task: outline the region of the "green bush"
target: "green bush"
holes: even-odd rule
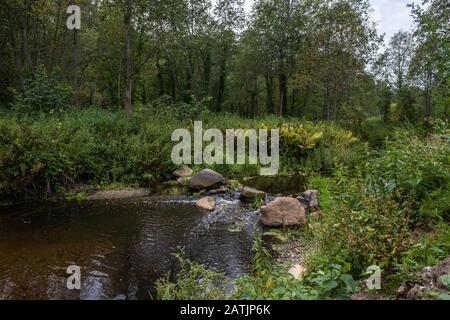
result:
[[[429,138],[410,137],[404,133],[400,133],[396,135],[396,139],[386,143],[386,148],[382,155],[368,163],[366,169],[366,185],[369,192],[381,195],[390,194],[399,203],[410,202],[413,210],[413,222],[421,222],[419,219],[428,213],[423,210],[419,210],[422,202],[428,198],[433,197],[433,193],[448,186],[450,182],[450,149],[448,143],[438,138],[433,137]]]
[[[298,280],[288,273],[286,266],[279,264],[274,264],[271,256],[269,252],[265,247],[260,237],[257,237],[254,242],[253,249],[254,254],[253,261],[253,270],[251,274],[241,277],[236,280],[236,287],[233,298],[240,300],[310,300],[318,297],[316,292],[305,286]]]
[[[394,279],[411,284],[415,282],[419,279],[420,273],[424,267],[436,265],[445,259],[450,255],[450,225],[442,223],[437,226],[435,231],[423,235],[406,250],[402,254],[396,261],[395,267],[397,271],[392,277]]]
[[[171,172],[174,167],[170,159],[171,146],[170,135],[176,124],[143,114],[129,121],[124,114],[98,110],[87,109],[82,111],[66,112],[56,115],[42,115],[36,120],[19,119],[11,115],[0,118],[0,194],[10,196],[21,196],[41,198],[63,191],[78,183],[105,184],[116,182],[142,182],[156,179]]]
[[[314,270],[306,276],[305,282],[310,285],[317,294],[318,298],[325,298],[348,299],[350,295],[359,292],[360,288],[350,273],[351,269],[350,264],[347,263],[343,265],[332,263],[325,264],[319,264],[314,266]]]
[[[325,217],[315,234],[319,243],[320,255],[324,255],[333,263],[350,263],[354,274],[358,274],[373,264],[388,268],[395,268],[396,262],[411,245],[413,238],[413,231],[416,226],[433,228],[438,221],[448,222],[449,202],[449,184],[450,162],[448,143],[433,136],[424,138],[406,135],[404,131],[394,134],[395,139],[386,143],[385,148],[363,166],[358,167],[351,172],[345,166],[337,165],[332,177],[325,178],[315,176],[308,183],[309,188],[318,189],[325,213]],[[317,263],[313,263],[309,268],[317,268]],[[446,243],[441,238],[440,243]]]
[[[382,145],[386,139],[392,136],[393,132],[393,128],[386,123],[386,121],[380,118],[368,118],[361,123],[359,130],[359,134],[363,140],[368,142],[371,146],[378,147],[382,146]]]
[[[33,77],[25,81],[25,91],[17,97],[13,109],[14,110],[20,113],[31,114],[35,114],[43,112],[53,112],[63,110],[69,106],[72,92],[70,87],[57,81],[53,75],[48,75],[44,66],[40,65],[36,70]]]
[[[227,283],[226,278],[221,274],[207,269],[202,265],[191,261],[185,258],[184,250],[180,250],[175,255],[180,265],[180,270],[177,274],[174,282],[170,282],[170,273],[164,278],[158,280],[156,284],[157,299],[162,300],[223,300],[227,298],[227,294],[225,290]]]

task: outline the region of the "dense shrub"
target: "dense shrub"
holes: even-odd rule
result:
[[[331,262],[350,263],[354,272],[361,272],[373,264],[392,269],[399,258],[413,243],[413,230],[418,226],[432,228],[438,221],[448,221],[449,209],[448,191],[450,170],[449,163],[450,159],[448,142],[433,136],[423,138],[406,135],[405,131],[395,134],[395,139],[387,142],[378,155],[351,173],[345,167],[341,167],[330,177],[315,177],[309,181],[309,187],[319,190],[325,215],[324,219],[316,234],[320,249],[316,255],[328,257]],[[311,268],[318,264],[313,261]]]
[[[170,135],[174,125],[169,122],[147,117],[143,115],[128,121],[124,114],[97,110],[85,110],[74,112],[69,112],[58,115],[43,115],[37,120],[19,119],[13,116],[3,117],[0,121],[0,194],[41,198],[65,189],[79,182],[85,182],[93,184],[107,184],[113,182],[127,182],[152,180],[169,173],[173,166],[170,160]]]
[[[159,279],[156,284],[157,297],[156,298],[160,300],[224,300],[228,295],[226,291],[227,281],[226,277],[219,273],[207,269],[202,265],[186,259],[183,249],[179,249],[177,253],[174,254],[180,265],[180,269],[176,276],[176,280],[172,282],[169,274],[164,278]]]
[[[68,107],[70,101],[72,92],[70,87],[62,83],[57,81],[53,75],[48,75],[44,66],[40,65],[37,69],[32,78],[26,80],[24,85],[26,90],[21,94],[17,96],[13,109],[19,113],[32,114],[43,112],[52,112],[61,110]]]
[[[350,263],[353,272],[358,273],[363,271],[372,264],[383,265],[389,265],[408,246],[410,233],[408,232],[410,209],[398,204],[389,197],[382,198],[364,192],[364,185],[361,180],[336,176],[329,179],[329,183],[323,183],[315,186],[321,194],[327,195],[324,199],[326,212],[320,227],[315,233],[318,240],[320,253],[333,258],[334,263]]]
[[[388,138],[393,134],[393,127],[388,125],[385,120],[377,117],[372,117],[374,118],[369,118],[363,121],[362,122],[358,131],[359,136],[365,141],[366,141],[372,146],[376,147],[380,147],[384,142]]]
[[[395,279],[411,284],[418,280],[420,273],[424,267],[429,266],[436,265],[450,256],[450,225],[442,223],[437,226],[435,231],[420,236],[408,249],[404,251],[395,264],[396,272],[391,278]]]
[[[188,119],[193,120],[200,120],[209,113],[205,103],[202,101],[198,101],[194,100],[190,103],[182,102],[175,102],[171,96],[164,95],[144,107],[144,109],[148,111],[153,114],[163,115],[169,117],[174,117],[180,120],[184,120]]]
[[[431,197],[435,197],[435,192],[443,192],[445,193],[450,182],[450,150],[448,142],[442,140],[436,137],[425,138],[411,137],[404,133],[398,133],[395,139],[386,143],[386,148],[381,156],[368,163],[367,167],[366,184],[370,192],[381,195],[390,194],[400,204],[410,202],[414,213],[414,222],[420,222],[419,219],[428,213],[423,210],[420,212],[419,208],[424,200]],[[445,191],[440,191],[443,187]],[[443,213],[448,210],[448,207]]]

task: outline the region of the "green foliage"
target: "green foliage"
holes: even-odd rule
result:
[[[255,209],[259,209],[263,206],[264,202],[261,196],[257,195],[256,195],[252,201],[251,206],[251,207]]]
[[[363,140],[368,142],[371,146],[378,147],[382,145],[386,139],[390,137],[393,133],[393,127],[389,126],[386,122],[387,121],[377,117],[372,117],[374,118],[369,118],[365,120],[361,123],[361,127],[359,129],[359,134]]]
[[[448,275],[444,275],[440,277],[439,277],[438,281],[446,288],[449,290],[450,290],[450,274],[446,274]]]
[[[37,120],[19,119],[10,115],[0,118],[0,194],[41,198],[63,191],[80,182],[103,185],[118,182],[126,183],[147,181],[150,174],[155,179],[170,172],[173,168],[170,158],[171,147],[170,135],[175,124],[147,115],[142,115],[130,121],[123,114],[89,109],[87,110],[51,115],[43,115]]]
[[[448,221],[449,203],[448,199],[449,163],[449,152],[448,143],[433,136],[421,137],[407,135],[408,131],[394,133],[394,139],[385,143],[385,148],[363,166],[356,168],[353,172],[342,166],[337,166],[332,177],[325,178],[314,176],[308,183],[309,188],[318,189],[325,216],[315,234],[319,245],[319,251],[312,254],[308,268],[313,271],[318,268],[318,257],[326,257],[329,263],[341,263],[345,261],[350,264],[352,273],[359,274],[372,264],[398,271],[397,278],[412,281],[424,266],[434,264],[449,255],[448,248]],[[418,225],[436,230],[432,238],[426,237],[415,244],[412,228]],[[437,222],[442,222],[439,228],[434,227]]]
[[[391,277],[402,282],[413,283],[419,279],[420,273],[424,267],[435,265],[447,258],[450,254],[450,225],[442,223],[436,227],[436,231],[423,235],[406,250],[402,254],[400,258],[396,261],[395,266],[397,272]]]
[[[175,144],[170,141],[173,130],[180,128],[192,129],[193,122],[188,115],[183,115],[181,120],[178,113],[173,114],[176,107],[161,99],[159,112],[143,109],[131,119],[127,119],[122,113],[90,109],[60,112],[55,114],[42,114],[36,119],[20,118],[10,114],[3,114],[0,119],[0,166],[1,170],[0,194],[33,197],[43,197],[63,191],[77,183],[84,183],[106,185],[113,183],[149,183],[169,174],[174,168],[170,158],[171,147]],[[293,121],[288,125],[282,125],[282,118],[268,117],[254,120],[244,119],[228,114],[217,115],[206,112],[203,121],[205,130],[209,128],[218,128],[223,131],[232,128],[280,128],[284,132],[281,138],[281,172],[332,169],[338,161],[355,165],[366,152],[360,150],[361,144],[355,144],[356,139],[349,132],[330,125],[321,124],[317,125]],[[209,167],[230,178],[259,175],[259,165],[213,165]],[[192,168],[200,171],[204,166]]]
[[[283,172],[289,173],[331,172],[334,168],[336,163],[343,163],[350,167],[354,167],[365,160],[368,152],[366,143],[360,143],[356,137],[349,131],[343,129],[332,124],[324,123],[313,124],[309,122],[288,122],[284,121],[284,123],[265,123],[260,127],[268,129],[276,129],[280,130],[280,153],[282,168]]]
[[[351,198],[347,204],[343,194],[343,198],[335,198],[335,208],[327,212],[320,229],[316,232],[322,250],[331,256],[350,262],[354,272],[360,272],[372,264],[383,265],[388,265],[408,246],[410,233],[408,231],[408,208],[403,208],[388,198],[384,199],[366,195],[361,196],[357,199]]]
[[[253,249],[255,253],[253,264],[254,269],[252,274],[237,279],[234,298],[238,299],[255,300],[303,300],[333,298],[348,298],[349,294],[356,293],[359,289],[353,277],[348,273],[350,269],[348,264],[344,267],[338,264],[324,264],[318,265],[314,272],[307,273],[304,282],[296,279],[288,273],[287,267],[283,264],[272,262],[272,258],[260,238],[256,238]]]
[[[368,163],[366,170],[367,171],[366,182],[368,191],[375,194],[388,194],[399,203],[406,203],[410,202],[413,210],[413,221],[418,223],[420,218],[429,214],[431,219],[436,216],[436,212],[429,212],[424,209],[420,212],[419,207],[423,200],[432,199],[438,194],[445,194],[450,180],[450,150],[447,142],[434,137],[428,138],[410,137],[401,132],[396,134],[396,139],[386,143],[386,149],[381,156]],[[444,199],[443,206],[447,206],[449,202]],[[448,207],[442,213],[448,212]],[[444,187],[444,191],[438,191]]]
[[[447,294],[442,292],[434,291],[427,291],[421,294],[422,299],[423,298],[431,298],[435,299],[440,300],[450,301],[450,295]]]
[[[227,283],[226,278],[221,274],[207,269],[202,265],[191,261],[185,258],[185,252],[181,248],[178,252],[174,254],[180,265],[180,271],[177,273],[175,282],[170,282],[170,273],[164,278],[158,280],[156,284],[157,295],[157,299],[162,300],[224,300],[227,296],[225,289],[224,289]]]
[[[317,190],[319,191],[320,205],[322,209],[326,212],[332,209],[333,205],[332,193],[334,183],[335,183],[334,179],[330,177],[326,177],[318,175],[314,175],[308,180],[307,189]]]
[[[317,298],[315,294],[308,288],[302,285],[302,283],[288,274],[285,266],[278,264],[273,264],[271,255],[259,237],[255,239],[253,247],[254,254],[253,263],[253,274],[241,277],[236,280],[236,289],[234,295],[234,299],[245,300],[304,300]]]
[[[21,94],[17,96],[16,101],[13,107],[14,110],[20,113],[29,114],[34,114],[42,112],[54,112],[63,110],[69,106],[71,95],[71,88],[59,82],[56,79],[53,75],[48,75],[44,66],[40,65],[36,70],[33,77],[29,79],[25,82],[25,91]]]
[[[184,120],[188,119],[193,120],[200,119],[204,116],[206,116],[209,112],[206,106],[206,101],[197,101],[194,97],[190,103],[182,102],[175,102],[172,97],[165,95],[160,97],[148,105],[144,106],[144,109],[154,114],[162,115],[168,117],[175,117],[180,120]]]
[[[306,282],[312,285],[317,292],[318,297],[330,297],[340,299],[348,299],[350,294],[357,293],[359,290],[358,284],[350,273],[350,267],[347,263],[345,267],[339,264],[329,264],[327,265],[319,265],[315,266],[315,270],[307,275]]]

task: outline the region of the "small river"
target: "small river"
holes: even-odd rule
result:
[[[176,252],[178,247],[184,247],[187,258],[223,273],[232,280],[248,271],[252,254],[251,250],[255,229],[258,225],[259,213],[249,208],[242,208],[239,201],[219,199],[215,212],[207,212],[196,207],[196,199],[188,197],[166,197],[154,196],[137,199],[87,202],[65,202],[54,204],[27,204],[0,209],[0,299],[151,299],[155,294],[154,287],[155,281],[170,272],[177,272],[178,263],[172,253]],[[69,265],[81,266],[82,290],[68,290],[66,284],[68,275],[66,271]],[[246,182],[251,186],[263,186],[260,179]]]

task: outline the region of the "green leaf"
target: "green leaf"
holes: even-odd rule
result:
[[[353,279],[352,275],[348,274],[342,274],[340,278],[343,281],[347,288],[347,291],[350,293],[355,293],[358,291],[358,287],[357,282]]]

